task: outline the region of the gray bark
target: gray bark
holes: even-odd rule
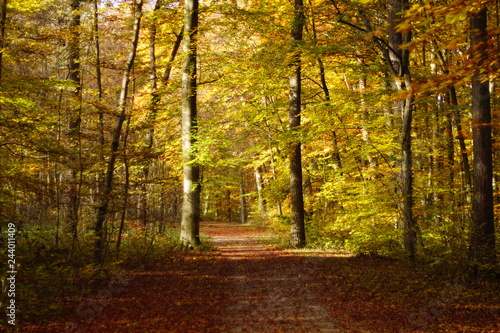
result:
[[[197,0],[186,0],[184,10],[185,14],[184,29],[184,37],[183,52],[185,56],[182,68],[182,127],[183,169],[184,176],[183,185],[183,197],[181,227],[180,241],[183,247],[187,248],[191,248],[200,244],[199,230],[200,216],[200,196],[201,192],[200,179],[200,168],[196,161],[197,114],[197,49],[198,11],[199,4]]]
[[[410,96],[404,100],[395,102],[395,112],[400,114],[402,122],[401,149],[402,154],[401,159],[401,182],[402,202],[401,207],[403,234],[403,246],[410,258],[414,258],[416,254],[416,222],[413,215],[413,185],[412,162],[412,139],[411,135],[412,125],[412,117],[414,97],[410,92]],[[410,89],[411,77],[409,66],[409,50],[401,49],[401,45],[408,43],[411,38],[411,33],[403,34],[397,31],[397,26],[401,20],[401,13],[408,9],[409,5],[408,0],[389,0],[389,27],[388,32],[389,38],[388,43],[389,47],[385,48],[379,42],[379,47],[384,55],[394,80],[393,87],[398,91],[402,91]]]
[[[290,85],[290,95],[289,100],[290,104],[289,115],[289,120],[290,130],[292,137],[292,143],[290,151],[290,191],[291,213],[291,244],[295,247],[305,247],[306,241],[304,214],[303,183],[302,170],[301,141],[298,139],[301,120],[300,114],[301,110],[301,56],[299,48],[299,44],[303,38],[303,31],[305,23],[304,5],[302,0],[295,0],[294,7],[295,15],[292,28],[293,47],[292,51],[293,62],[292,64],[293,72],[289,79]]]

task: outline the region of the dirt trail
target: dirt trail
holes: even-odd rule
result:
[[[321,298],[311,287],[315,282],[312,276],[317,264],[314,261],[296,257],[262,244],[258,239],[267,235],[259,234],[252,230],[246,233],[242,229],[238,234],[225,225],[214,225],[207,232],[221,251],[221,259],[229,262],[227,274],[232,281],[231,286],[232,291],[226,309],[226,319],[229,324],[228,332],[342,332],[335,326],[335,321],[330,315],[328,311],[321,303]]]
[[[441,281],[430,278],[401,262],[377,258],[354,258],[324,251],[295,253],[277,250],[262,241],[270,236],[262,229],[225,223],[203,223],[201,231],[214,239],[216,251],[171,253],[153,269],[132,275],[118,274],[94,296],[82,300],[65,322],[39,325],[25,325],[20,332],[90,332],[101,333],[150,332],[209,333],[240,332],[259,333],[290,332],[395,333],[414,332],[499,332],[500,300],[494,290],[467,290],[460,280]]]

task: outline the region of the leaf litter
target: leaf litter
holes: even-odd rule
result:
[[[262,241],[271,235],[263,228],[218,222],[203,222],[201,230],[213,240],[215,247],[214,251],[170,252],[153,268],[143,272],[135,273],[123,290],[102,304],[87,307],[87,313],[93,310],[95,315],[86,317],[77,309],[68,317],[52,323],[31,323],[21,325],[21,332],[238,332],[344,332],[375,333],[382,332],[500,332],[500,305],[498,281],[468,282],[462,279],[439,278],[405,262],[381,258],[348,256],[345,252],[315,250],[311,251],[282,251]]]

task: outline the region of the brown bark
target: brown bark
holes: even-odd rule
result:
[[[466,192],[470,192],[472,188],[472,180],[469,160],[467,151],[467,147],[465,141],[465,137],[463,131],[461,118],[460,114],[460,110],[458,108],[458,100],[456,90],[454,86],[450,86],[449,91],[450,91],[451,103],[455,108],[453,117],[453,121],[457,132],[457,138],[459,142],[460,153],[461,161],[463,172],[463,177],[466,188],[465,187]]]
[[[471,34],[470,38],[471,48],[471,59],[477,59],[476,70],[472,79],[472,105],[473,127],[473,150],[474,156],[473,163],[474,167],[473,176],[473,215],[470,239],[469,266],[476,275],[481,271],[490,269],[496,264],[494,218],[493,195],[492,138],[490,95],[488,78],[480,74],[480,69],[487,60],[487,44],[488,39],[487,24],[487,10],[484,6],[479,12],[471,17],[470,22]]]
[[[98,98],[99,105],[100,105],[103,95],[102,79],[101,68],[101,55],[100,44],[99,21],[98,0],[94,0],[93,4],[94,18],[94,24],[93,28],[94,32],[95,47],[96,55],[96,61],[95,65],[96,69],[96,81],[98,93],[97,99]],[[103,155],[103,150],[105,142],[104,133],[104,115],[101,109],[99,111],[99,140],[101,147],[101,155]]]
[[[80,201],[79,194],[79,181],[78,176],[81,163],[79,149],[79,142],[81,118],[81,83],[80,52],[79,31],[81,23],[80,4],[80,0],[71,0],[71,14],[72,18],[69,29],[70,35],[68,46],[68,80],[72,82],[74,86],[70,93],[71,97],[69,115],[69,124],[68,133],[70,140],[70,144],[73,151],[70,156],[70,172],[71,176],[68,194],[68,225],[73,237],[73,243],[77,238],[77,233]]]
[[[8,0],[2,0],[2,1],[0,5],[0,85],[3,75],[3,57],[4,49],[6,46],[5,37],[6,39],[6,30],[7,8],[7,4]]]

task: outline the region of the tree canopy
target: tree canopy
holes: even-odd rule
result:
[[[2,0],[0,20],[0,227],[14,222],[23,235],[31,233],[30,246],[68,249],[70,261],[91,242],[96,262],[119,258],[122,241],[138,230],[149,236],[180,223],[184,200],[192,200],[197,208],[189,246],[199,244],[198,220],[253,221],[290,235],[294,246],[315,245],[360,253],[467,262],[475,271],[491,270],[496,264],[500,202],[499,113],[498,85],[500,37],[498,6],[491,0],[424,1],[392,0],[315,0],[288,2],[243,0],[203,1],[193,8],[193,1],[149,0],[80,1],[76,0]],[[186,168],[196,175],[183,189]],[[194,10],[197,23],[184,24]],[[189,148],[181,136],[189,131]]]

